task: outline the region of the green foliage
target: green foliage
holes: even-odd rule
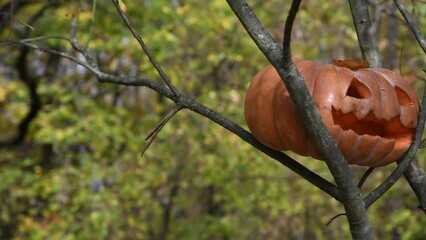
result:
[[[340,204],[276,162],[272,161],[226,130],[193,112],[182,110],[164,127],[144,156],[140,157],[147,135],[173,107],[172,103],[148,89],[100,84],[90,73],[66,60],[60,59],[55,73],[50,77],[45,73],[51,66],[47,55],[31,52],[27,66],[39,82],[37,90],[44,105],[32,124],[24,143],[14,148],[0,150],[0,238],[27,239],[348,239],[350,235],[345,217],[336,218],[328,227],[324,225],[343,210]],[[268,62],[247,35],[225,2],[216,0],[204,1],[127,0],[122,2],[128,16],[179,90],[244,127],[243,108],[245,92],[250,78]],[[77,19],[77,39],[85,46],[94,50],[102,70],[119,75],[144,76],[160,82],[156,73],[110,3],[95,1],[62,1],[58,7],[48,9],[36,22],[26,25],[34,14],[43,7],[43,1],[35,1],[17,13],[12,24],[17,29],[32,28],[30,37],[45,36],[69,36],[71,19]],[[295,55],[326,62],[334,58],[356,58],[360,56],[347,4],[337,1],[313,1],[305,1],[297,19],[293,44]],[[378,239],[386,239],[396,233],[407,239],[420,239],[425,236],[423,215],[415,210],[416,198],[405,182],[401,182],[369,210]],[[14,64],[20,48],[0,47],[0,141],[16,134],[16,125],[26,114],[30,100],[26,87],[20,80]],[[252,1],[256,12],[276,39],[280,40],[287,7],[277,1]],[[400,25],[398,47],[406,41],[401,63],[403,70],[410,67],[414,74],[425,61],[414,44],[409,44],[409,32]],[[366,184],[363,192],[369,192],[391,172],[392,166],[375,171]],[[327,179],[331,178],[323,162],[293,156],[305,165]],[[53,47],[76,54],[63,40],[50,39],[36,43],[48,47]],[[9,28],[0,32],[1,37],[19,37]],[[366,169],[354,166],[358,179]],[[408,57],[410,65],[403,64]]]

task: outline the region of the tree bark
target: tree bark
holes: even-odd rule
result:
[[[359,43],[364,60],[365,59],[368,61],[371,67],[380,67],[382,64],[382,60],[378,50],[377,42],[370,30],[372,25],[368,9],[367,0],[348,0],[351,10],[353,20]]]

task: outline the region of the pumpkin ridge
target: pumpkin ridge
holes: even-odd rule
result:
[[[375,155],[375,151],[377,151],[376,149],[379,145],[381,141],[381,138],[379,136],[375,136],[372,138],[375,138],[374,143],[374,144],[370,150],[367,156],[364,157],[364,159],[359,160],[359,165],[365,165],[369,163],[370,161],[374,161],[376,156]]]
[[[282,141],[283,145],[288,147],[290,145],[288,141],[289,136],[285,137],[282,137],[279,130],[279,125],[282,124],[278,121],[273,121],[273,126],[277,134],[279,139]],[[273,93],[272,101],[271,103],[275,108],[275,103],[277,100],[276,98],[281,96],[275,93]],[[283,80],[280,77],[280,79],[276,84],[276,89],[280,87],[279,84],[284,84]],[[276,119],[278,118],[277,113],[273,111],[271,114],[272,114],[272,119]],[[278,102],[281,102],[279,98]],[[284,150],[286,150],[285,148]]]
[[[385,120],[391,121],[395,116],[399,116],[401,113],[401,108],[398,101],[397,96],[395,92],[395,83],[386,76],[380,73],[376,72],[372,72],[370,73],[376,75],[378,79],[379,78],[383,79],[385,81],[379,81],[381,80],[376,81],[380,88],[380,95],[381,109],[383,109],[383,116]]]
[[[318,80],[317,76],[318,76],[321,70],[321,66],[317,64],[313,71],[313,74],[312,74],[310,79],[309,80],[311,83],[311,85],[309,89],[308,90],[311,94],[312,99],[316,99],[314,97],[314,90]],[[305,75],[303,75],[304,78],[307,85],[308,87],[308,81],[305,77]]]
[[[380,158],[374,157],[371,158],[364,162],[365,166],[376,167],[385,165],[387,165],[382,162],[387,162],[389,157],[395,154],[395,151],[393,150],[390,151],[386,153],[388,154],[386,154]],[[395,143],[392,145],[395,146]]]
[[[410,111],[418,111],[418,107],[419,105],[418,100],[415,95],[414,97],[412,92],[407,89],[409,87],[407,82],[400,76],[395,73],[391,72],[399,80],[398,82],[391,78],[385,73],[390,70],[384,69],[378,69],[376,73],[386,79],[388,83],[392,85],[395,89],[396,97],[400,105],[400,116],[401,118],[410,116],[410,114],[403,114],[404,110],[404,107],[409,107],[413,106],[415,108]],[[412,122],[406,119],[401,119],[401,121],[405,127],[415,127],[417,124],[417,118],[414,118]]]

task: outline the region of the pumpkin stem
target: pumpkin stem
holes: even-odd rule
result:
[[[369,68],[369,62],[366,60],[357,61],[353,60],[342,60],[334,59],[333,62],[334,65],[341,67],[345,67],[350,69],[354,71],[356,71],[363,68]]]

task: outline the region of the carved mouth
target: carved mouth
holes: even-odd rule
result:
[[[393,138],[400,133],[408,131],[408,128],[404,127],[400,120],[398,115],[389,121],[382,119],[377,119],[372,112],[368,113],[364,118],[358,119],[354,113],[349,113],[345,114],[340,111],[338,111],[333,108],[332,110],[332,114],[335,125],[339,125],[343,130],[352,130],[359,135],[364,135],[364,134],[383,137],[392,139]]]
[[[352,149],[344,154],[350,164],[356,162],[360,165],[370,165],[378,166],[385,165],[392,161],[387,156],[395,156],[394,154],[399,157],[404,153],[412,138],[414,133],[414,129],[403,126],[398,115],[389,121],[382,119],[377,119],[372,111],[359,120],[353,112],[344,114],[341,110],[332,109],[332,114],[335,125],[330,131],[341,149]],[[359,159],[363,159],[360,163]]]

